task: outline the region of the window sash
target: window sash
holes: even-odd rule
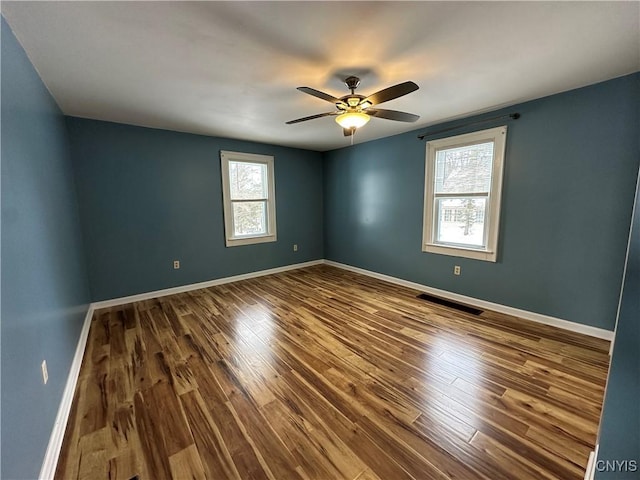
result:
[[[269,233],[269,226],[268,201],[266,200],[258,201],[260,200],[245,200],[239,201],[233,200],[231,201],[232,207],[232,223],[233,239],[243,239],[256,237],[263,236],[267,236]],[[260,232],[251,233],[243,234],[239,234],[236,232],[237,228],[237,220],[235,208],[232,206],[237,203],[239,204],[248,203],[248,202],[255,203],[262,203],[264,206],[264,231]]]
[[[460,197],[447,194],[446,196],[437,196],[434,202],[433,223],[434,221],[433,230],[432,243],[436,245],[456,247],[461,247],[467,249],[471,249],[486,250],[488,241],[489,223],[490,214],[489,213],[489,195],[467,195]],[[444,216],[444,222],[458,223],[464,220],[457,220],[460,215],[462,208],[452,208],[448,206],[440,206],[442,200],[456,200],[460,198],[476,198],[485,200],[484,209],[478,211],[482,217],[481,221],[474,221],[473,223],[481,223],[483,231],[481,244],[467,242],[469,243],[442,240],[440,239],[443,220]],[[447,220],[447,213],[449,213],[449,219]]]
[[[228,163],[255,165],[261,167],[261,176],[260,185],[262,188],[262,192],[267,194],[267,197],[259,196],[242,198],[242,196],[234,197],[234,188],[231,188],[232,183],[231,180],[231,172],[229,169],[229,187],[230,185],[229,196],[232,201],[243,201],[241,200],[252,201],[268,198],[269,194],[269,183],[270,179],[268,163],[260,161],[250,161],[233,158],[235,159],[230,159]]]
[[[434,193],[451,193],[447,190],[457,185],[463,187],[459,191],[472,192],[483,191],[490,187],[491,179],[491,165],[483,163],[493,158],[495,144],[493,140],[472,142],[463,146],[445,146],[436,150],[434,157]],[[462,166],[478,175],[471,178],[448,178],[448,173],[459,171]],[[489,166],[489,173],[485,168]],[[477,148],[484,147],[484,149]]]

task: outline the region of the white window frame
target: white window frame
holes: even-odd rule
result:
[[[426,149],[425,172],[425,185],[422,251],[432,253],[496,262],[499,231],[501,198],[505,153],[507,126],[502,126],[494,128],[427,142]],[[467,146],[475,144],[485,143],[491,140],[494,144],[492,168],[492,177],[489,195],[487,199],[484,219],[486,240],[484,249],[443,243],[435,241],[436,228],[435,224],[436,218],[435,172],[437,151]]]
[[[228,151],[220,151],[223,194],[224,218],[225,228],[226,246],[229,247],[262,243],[277,241],[275,190],[274,157],[272,156]],[[258,200],[262,201],[266,201],[267,229],[267,234],[235,236],[233,208],[233,202],[238,202],[231,200],[229,172],[229,162],[243,162],[255,164],[267,164],[267,185],[268,198]]]

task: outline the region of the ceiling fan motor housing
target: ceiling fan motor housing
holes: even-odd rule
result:
[[[344,82],[351,91],[353,93],[354,90],[358,87],[360,83],[360,79],[359,78],[354,76],[350,76],[345,79]]]

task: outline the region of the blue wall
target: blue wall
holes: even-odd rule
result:
[[[630,238],[629,253],[614,346],[599,437],[600,448],[596,468],[605,470],[608,466],[601,462],[632,460],[636,462],[636,471],[605,471],[596,473],[596,479],[640,479],[640,298],[640,195],[637,191],[632,233]]]
[[[282,147],[74,118],[67,118],[77,183],[93,301],[119,297],[323,258],[322,209],[322,158],[320,153]],[[225,244],[219,150],[275,155],[277,242],[227,248]],[[173,270],[173,259],[181,260],[181,269]],[[293,252],[293,243],[298,244],[299,251]]]
[[[2,178],[1,183],[1,246],[2,282],[1,304],[2,434],[1,479],[36,478],[39,472],[75,351],[89,298],[75,189],[64,118],[35,71],[3,18],[1,29],[1,137]],[[49,380],[47,385],[43,384],[40,365],[44,358],[48,362]]]
[[[591,86],[540,99],[488,114],[487,118],[502,113],[521,112],[521,119],[509,122],[498,262],[493,263],[421,252],[425,148],[425,142],[416,139],[417,131],[328,152],[324,155],[324,212],[325,258],[465,295],[605,329],[613,330],[623,268],[638,165],[638,110],[640,73]],[[472,131],[469,127],[429,139]],[[454,264],[462,266],[462,276],[452,274]],[[431,132],[458,123],[432,126]],[[500,122],[474,129],[497,126]]]

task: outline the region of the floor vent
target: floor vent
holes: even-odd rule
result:
[[[467,313],[475,315],[483,314],[483,310],[477,309],[477,308],[462,304],[439,297],[424,293],[417,295],[417,298],[458,310]]]

